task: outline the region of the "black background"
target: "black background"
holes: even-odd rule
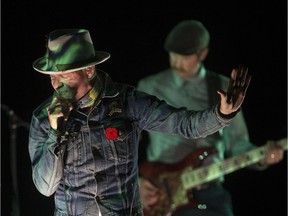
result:
[[[270,139],[278,139],[287,137],[287,1],[264,1],[260,0],[218,1],[213,0],[191,1],[98,1],[94,0],[70,1],[33,1],[5,0],[1,6],[1,104],[7,106],[25,123],[29,123],[33,110],[52,93],[49,77],[32,70],[32,62],[45,54],[45,35],[57,28],[85,28],[89,30],[96,49],[111,52],[111,58],[98,67],[109,73],[114,80],[135,85],[139,79],[168,67],[168,56],[163,47],[163,42],[166,35],[175,24],[184,19],[199,19],[209,30],[211,37],[211,50],[205,63],[206,67],[223,74],[229,76],[231,69],[239,64],[247,65],[253,77],[243,107],[252,142],[260,146]],[[53,198],[41,195],[33,185],[28,150],[28,129],[17,124],[16,130],[10,127],[12,118],[8,118],[8,113],[2,109],[1,116],[1,211],[3,216],[10,215],[18,208],[13,207],[13,180],[17,180],[21,216],[52,216],[54,207]],[[259,215],[273,215],[282,216],[287,215],[287,153],[285,153],[284,161],[261,172],[250,171],[245,169],[227,175],[226,185],[232,193],[236,216]],[[17,169],[17,179],[11,171],[11,167]],[[13,151],[13,145],[17,150]]]

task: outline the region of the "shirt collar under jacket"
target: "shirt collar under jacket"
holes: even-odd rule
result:
[[[173,78],[174,82],[177,87],[182,87],[184,83],[188,83],[197,82],[202,79],[205,78],[206,74],[206,70],[203,64],[202,65],[200,69],[199,75],[196,77],[187,81],[182,78],[179,76],[173,71]]]
[[[111,90],[113,91],[109,91],[107,90],[114,89],[110,87],[112,83],[112,81],[109,75],[103,71],[97,70],[97,76],[93,79],[96,79],[93,88],[88,92],[81,98],[77,101],[75,106],[76,106],[77,109],[81,109],[86,108],[92,106],[95,102],[97,98],[101,97],[113,97],[117,95],[119,93],[118,92]]]

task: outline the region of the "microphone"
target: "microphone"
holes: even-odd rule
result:
[[[29,130],[30,126],[30,124],[29,123],[24,121],[18,116],[16,114],[10,107],[5,104],[0,104],[1,108],[1,110],[5,111],[9,118],[10,124],[9,123],[10,128],[15,129],[18,127],[22,126],[27,129]]]
[[[75,94],[75,90],[74,92],[69,86],[64,83],[60,83],[60,86],[55,89],[57,96],[68,102],[72,102],[74,98]],[[62,141],[62,136],[64,135],[65,131],[65,126],[69,113],[63,113],[65,114],[65,118],[64,116],[60,117],[59,116],[57,120],[57,124],[58,140],[60,144]]]
[[[63,139],[62,140],[64,133],[65,120],[63,116],[62,117],[58,117],[57,122],[57,141],[59,146],[62,143]]]
[[[62,117],[58,117],[57,122],[57,131],[61,133],[62,132],[63,132],[65,120],[63,116]]]

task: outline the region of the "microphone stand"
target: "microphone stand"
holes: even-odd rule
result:
[[[17,175],[17,153],[16,149],[17,139],[17,130],[19,127],[23,127],[29,130],[30,124],[24,121],[15,114],[15,112],[6,105],[5,104],[1,104],[1,110],[5,111],[9,119],[10,139],[11,143],[10,144],[11,171],[12,179],[12,184],[14,195],[14,200],[12,200],[12,211],[15,211],[11,214],[14,216],[20,216],[20,206],[19,197]]]

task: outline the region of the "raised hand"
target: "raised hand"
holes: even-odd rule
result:
[[[231,76],[228,88],[226,93],[221,90],[216,91],[221,96],[220,108],[220,112],[223,114],[228,115],[238,110],[243,102],[249,85],[251,80],[251,76],[248,72],[248,68],[241,66],[240,65],[237,69],[233,69],[231,73]]]

